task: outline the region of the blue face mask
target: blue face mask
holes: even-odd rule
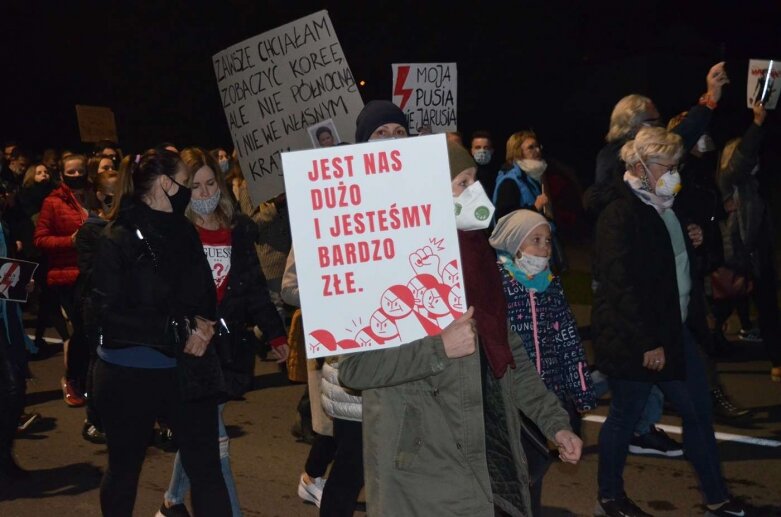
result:
[[[230,164],[229,160],[219,160],[219,165],[220,169],[223,173],[227,173],[230,167]]]

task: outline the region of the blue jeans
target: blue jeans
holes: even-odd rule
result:
[[[646,403],[634,429],[634,434],[641,435],[648,433],[654,425],[660,421],[663,411],[664,395],[658,386],[654,385],[651,389]],[[605,394],[610,391],[608,379],[603,373],[594,384],[594,390],[597,398],[601,398]]]
[[[220,459],[223,477],[227,488],[232,510],[233,517],[241,517],[242,515],[238,500],[236,488],[230,465],[229,446],[228,448],[229,441],[222,414],[225,406],[224,402],[218,406],[218,416],[220,451]],[[167,503],[174,504],[183,504],[186,495],[190,488],[190,484],[189,479],[181,463],[180,455],[177,451],[169,487],[164,496]]]
[[[684,381],[664,381],[657,384],[667,399],[671,401],[682,418],[683,430],[683,444],[687,457],[697,474],[706,504],[716,504],[729,500],[729,495],[721,471],[719,455],[714,433],[712,418],[712,403],[705,369],[692,334],[684,326],[683,341],[686,376]],[[624,496],[623,472],[626,461],[628,446],[635,426],[647,402],[654,383],[610,378],[609,383],[612,394],[610,410],[599,436],[599,460],[598,481],[600,498],[613,499]]]

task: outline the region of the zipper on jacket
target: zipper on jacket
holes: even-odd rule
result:
[[[587,386],[584,375],[583,370],[584,363],[582,361],[578,363],[578,371],[580,380],[581,388],[583,392],[587,391]]]
[[[539,342],[536,309],[536,305],[534,296],[534,292],[530,291],[529,294],[531,305],[532,316],[533,330],[533,335],[536,354],[536,365],[538,373],[541,375],[541,358]]]

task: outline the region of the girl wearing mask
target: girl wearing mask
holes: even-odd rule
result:
[[[558,277],[554,277],[549,266],[552,249],[550,224],[542,215],[530,210],[517,210],[499,219],[489,241],[497,252],[499,270],[501,274],[511,328],[520,336],[531,361],[548,388],[557,395],[570,416],[570,426],[580,434],[580,413],[596,408],[596,397],[575,320]],[[533,516],[541,516],[542,479],[552,462],[545,438],[536,427],[526,419],[521,439],[528,462]]]
[[[217,351],[210,344],[214,331],[216,300],[214,281],[197,232],[184,215],[192,191],[185,185],[189,171],[176,153],[153,150],[134,158],[131,166],[132,186],[114,209],[115,216],[101,235],[94,258],[90,295],[86,312],[91,313],[100,332],[94,375],[95,407],[100,415],[108,443],[108,465],[99,491],[103,515],[130,517],[133,513],[138,481],[150,435],[159,415],[169,422],[176,438],[182,462],[192,483],[192,502],[195,514],[222,517],[231,516],[230,498],[221,472],[218,433],[218,397],[225,387]]]
[[[254,242],[257,238],[257,226],[246,216],[235,211],[226,187],[218,172],[218,165],[210,154],[199,148],[186,148],[180,154],[189,175],[187,183],[191,184],[192,198],[185,214],[195,226],[202,245],[202,250],[210,265],[217,295],[217,333],[211,345],[216,348],[222,364],[226,387],[225,396],[221,397],[218,412],[220,461],[223,475],[230,497],[233,517],[239,517],[241,512],[230,465],[229,442],[223,419],[223,411],[226,401],[241,397],[252,384],[255,356],[252,337],[248,334],[252,326],[258,325],[268,340],[279,362],[286,361],[288,353],[287,339],[283,323],[270,298],[255,250]],[[183,465],[181,454],[177,453],[170,485],[158,514],[159,517],[185,515],[184,500],[190,485],[188,471]]]
[[[73,335],[64,344],[65,366],[65,375],[61,380],[64,401],[71,407],[80,407],[85,404],[84,393],[89,357],[81,323],[81,317],[74,309],[75,284],[79,273],[75,243],[76,233],[89,216],[86,207],[86,190],[88,183],[85,158],[80,155],[71,155],[63,160],[63,170],[62,183],[44,199],[36,225],[33,241],[35,246],[48,258],[48,269],[46,282],[58,304],[64,311],[73,326]]]

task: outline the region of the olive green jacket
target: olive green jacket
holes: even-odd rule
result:
[[[487,459],[480,358],[479,353],[458,359],[448,359],[440,336],[425,338],[394,348],[357,353],[342,358],[339,371],[340,383],[363,392],[363,427],[367,514],[378,517],[447,516],[494,517],[494,502],[513,515],[530,515],[526,461],[520,443],[520,408],[551,440],[560,429],[570,430],[568,416],[555,395],[547,390],[530,361],[518,335],[508,327],[508,336],[516,365],[499,380],[505,411],[507,429],[517,478],[515,485],[521,493],[521,508],[509,508],[493,495]]]

